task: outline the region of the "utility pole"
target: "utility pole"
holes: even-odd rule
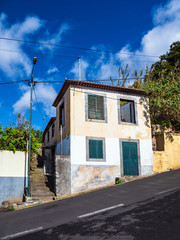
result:
[[[79,81],[81,81],[81,74],[80,61],[80,55],[78,59],[79,59]]]
[[[30,197],[30,169],[31,153],[31,137],[32,121],[32,95],[33,87],[35,84],[33,80],[33,73],[35,65],[37,61],[37,59],[35,56],[33,59],[33,66],[31,75],[31,79],[28,83],[29,86],[31,86],[30,99],[30,121],[29,136],[29,145],[28,160],[28,197]]]

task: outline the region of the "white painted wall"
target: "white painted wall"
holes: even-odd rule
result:
[[[71,164],[86,165],[105,165],[109,166],[114,165],[120,165],[120,160],[119,143],[119,139],[113,138],[105,138],[105,148],[106,160],[105,162],[97,161],[86,161],[86,137],[78,136],[71,136]]]
[[[152,145],[152,141],[150,140],[144,139],[146,140],[140,140],[140,151],[141,165],[153,165],[153,156]]]
[[[80,165],[107,166],[112,166],[117,165],[120,169],[120,146],[119,139],[117,138],[105,138],[105,144],[106,160],[105,162],[97,161],[86,161],[86,137],[78,136],[71,136],[71,164],[74,165]],[[145,139],[147,140],[139,140],[140,154],[141,175],[145,175],[150,174],[152,173],[153,159],[152,142],[153,141]]]
[[[24,152],[18,151],[14,152],[10,151],[0,151],[0,177],[25,177],[25,173],[27,178],[28,174],[28,154]]]

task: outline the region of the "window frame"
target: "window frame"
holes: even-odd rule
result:
[[[102,93],[86,92],[85,93],[85,121],[88,122],[94,122],[107,123],[107,99],[106,94]],[[88,116],[88,95],[100,96],[103,97],[104,103],[104,120],[98,119],[89,119]]]
[[[51,127],[51,133],[53,139],[55,135],[55,123],[53,123]]]
[[[118,116],[118,124],[125,125],[138,125],[138,118],[137,103],[137,99],[136,97],[128,96],[120,95],[122,96],[117,96],[117,100]],[[133,104],[134,106],[134,116],[135,122],[125,122],[121,121],[121,111],[120,100],[130,101],[132,102],[133,100],[134,104]]]
[[[64,99],[59,105],[59,131],[61,127],[60,121],[60,117],[63,117],[61,115],[61,111],[60,111],[63,105],[64,111],[64,124],[62,119],[62,129],[65,125],[65,106]]]
[[[47,136],[47,143],[49,143],[50,139],[50,133],[48,129]]]
[[[86,137],[86,161],[99,162],[106,162],[106,158],[105,143],[105,138],[93,137]],[[95,140],[102,141],[103,153],[103,157],[102,159],[90,158],[89,157],[89,140]]]

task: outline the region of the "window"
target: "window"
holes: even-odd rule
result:
[[[49,132],[48,130],[47,137],[47,142],[49,142]]]
[[[61,125],[62,125],[62,128],[65,124],[65,118],[64,105],[64,101],[59,107],[59,130]]]
[[[121,99],[120,100],[120,118],[121,122],[134,123],[136,123],[135,118],[135,114],[134,101],[127,100]]]
[[[165,149],[164,144],[165,146],[164,134],[162,133],[159,133],[155,134],[153,137],[152,135],[153,147],[153,151],[164,151]]]
[[[52,139],[54,136],[54,132],[55,124],[53,122],[52,129]]]
[[[104,98],[103,96],[93,95],[88,95],[88,119],[105,120],[104,103]]]
[[[105,161],[105,145],[104,138],[87,138],[87,161]]]

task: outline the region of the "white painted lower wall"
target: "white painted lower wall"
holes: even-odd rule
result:
[[[106,162],[104,162],[86,161],[86,137],[84,136],[71,136],[71,164],[80,165],[105,165],[109,166],[114,165],[120,166],[120,146],[119,139],[115,138],[105,138],[105,140]],[[144,140],[139,140],[140,144],[140,160],[141,166],[153,166],[153,157],[152,144],[152,140],[146,139]]]
[[[1,205],[3,201],[8,200],[12,201],[16,200],[21,201],[23,197],[24,189],[24,187],[27,187],[28,169],[28,157],[27,153],[19,151],[15,152],[9,151],[0,151],[0,205]]]
[[[105,144],[105,161],[87,161],[87,136],[69,136],[69,138],[63,141],[63,145],[67,152],[69,156],[70,168],[69,166],[70,172],[66,173],[69,178],[69,187],[70,187],[68,191],[64,190],[63,195],[76,193],[110,185],[114,184],[117,177],[121,177],[121,157],[122,157],[120,144],[123,139],[115,138],[104,138]],[[151,140],[139,140],[138,142],[140,158],[139,163],[140,161],[140,175],[148,175],[152,174],[153,165],[153,161],[152,144]],[[59,143],[56,148],[56,156],[60,155],[60,149],[61,145]],[[61,184],[62,189],[66,189],[66,186]],[[66,156],[62,156],[63,159]]]

